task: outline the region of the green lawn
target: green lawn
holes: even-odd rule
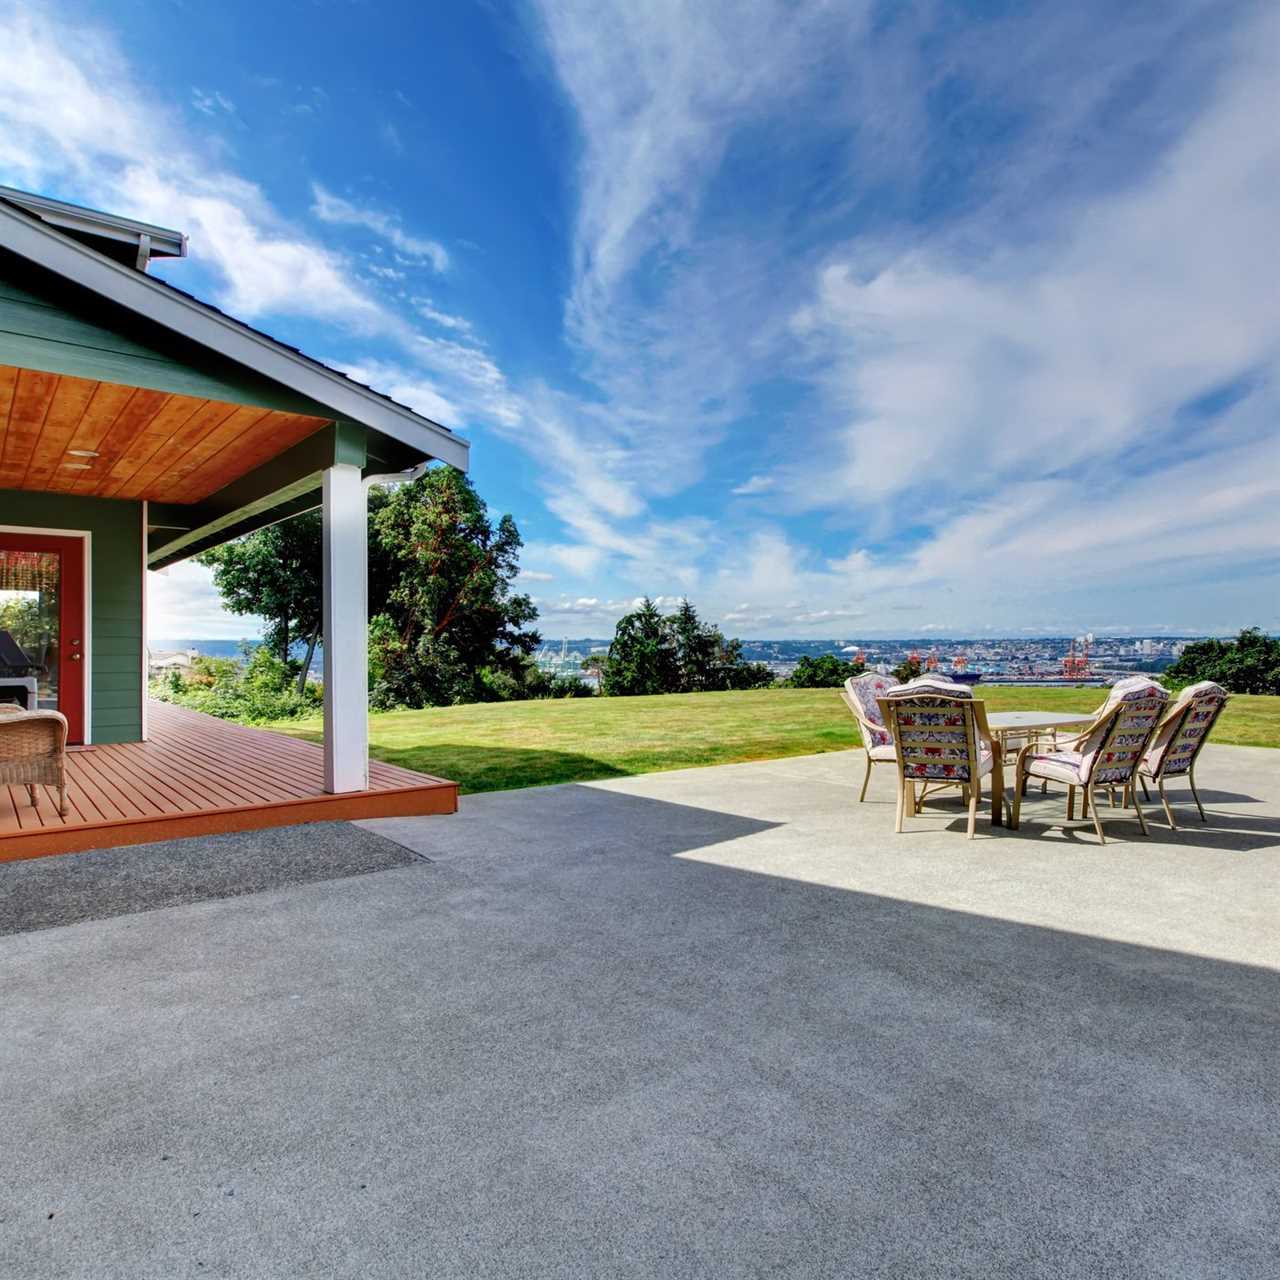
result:
[[[770,690],[628,698],[601,698],[486,704],[375,714],[370,719],[371,754],[383,761],[458,781],[468,793],[840,750],[858,745],[856,727],[836,690]],[[1214,733],[1215,742],[1280,747],[1280,697],[1234,696]],[[1101,703],[1106,691],[1094,688],[993,688],[979,688],[990,710],[1042,709],[1091,711]],[[275,724],[276,730],[319,741],[319,720]]]

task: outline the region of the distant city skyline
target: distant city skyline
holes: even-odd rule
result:
[[[390,0],[371,24],[367,7],[280,1],[269,23],[249,0],[174,8],[169,0],[0,0],[0,182],[173,226],[189,234],[191,256],[156,273],[467,434],[478,488],[496,512],[512,512],[525,538],[521,586],[537,598],[545,633],[607,632],[636,595],[691,596],[702,614],[736,635],[1175,632],[1280,629],[1280,568],[1273,515],[1280,503],[1280,306],[1271,258],[1280,209],[1279,10],[1241,0],[1174,0],[1162,5],[881,6],[869,0],[639,5],[607,0],[432,6]],[[186,565],[152,587],[154,628],[232,633],[203,570]]]

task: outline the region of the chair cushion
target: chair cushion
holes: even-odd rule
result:
[[[1073,785],[1082,784],[1090,761],[1089,755],[1076,751],[1059,751],[1040,754],[1032,754],[1025,758],[1024,767],[1026,775],[1064,782]]]
[[[880,744],[868,748],[869,755],[873,761],[894,761],[896,758],[896,750],[892,743]]]
[[[910,681],[894,688],[891,693],[883,696],[907,697],[923,694],[929,694],[966,699],[972,699],[973,695],[970,686],[949,680],[944,676],[933,674],[926,674],[914,678]]]
[[[1165,725],[1156,736],[1142,761],[1141,770],[1149,776],[1173,776],[1186,773],[1190,768],[1205,737],[1211,730],[1228,698],[1227,691],[1213,681],[1203,681],[1184,688],[1171,709]],[[1187,708],[1188,704],[1192,704],[1189,714],[1178,723],[1177,713]]]
[[[909,779],[968,782],[968,768],[962,752],[957,763],[950,763],[943,761],[935,763],[910,762],[905,767],[905,776]],[[984,777],[992,771],[993,755],[987,742],[983,741],[980,745],[978,768],[978,778]]]
[[[861,676],[848,678],[845,683],[846,692],[854,701],[859,709],[869,740],[865,745],[872,747],[888,745],[892,749],[892,739],[885,726],[876,700],[899,685],[893,678],[869,671]]]

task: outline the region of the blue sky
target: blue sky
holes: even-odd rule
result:
[[[192,257],[160,268],[166,277],[467,434],[475,480],[491,507],[515,514],[526,541],[524,587],[538,599],[547,636],[605,634],[637,595],[688,596],[730,632],[748,636],[821,636],[1280,629],[1278,554],[1280,307],[1274,245],[1280,210],[1280,89],[1273,69],[1280,24],[1275,6],[1225,3],[919,4],[548,1],[526,5],[350,3],[0,3],[0,180],[187,230]],[[153,583],[153,636],[239,636],[246,622],[220,616],[204,572],[188,565]]]

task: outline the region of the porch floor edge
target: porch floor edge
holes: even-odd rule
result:
[[[318,745],[265,730],[241,726],[174,705],[152,702],[150,738],[147,742],[91,746],[68,754],[68,815],[58,815],[55,792],[37,786],[37,805],[31,805],[23,784],[0,786],[0,863],[171,839],[326,821],[451,814],[458,810],[458,783],[370,760],[368,790],[330,795],[323,790],[323,751]]]

